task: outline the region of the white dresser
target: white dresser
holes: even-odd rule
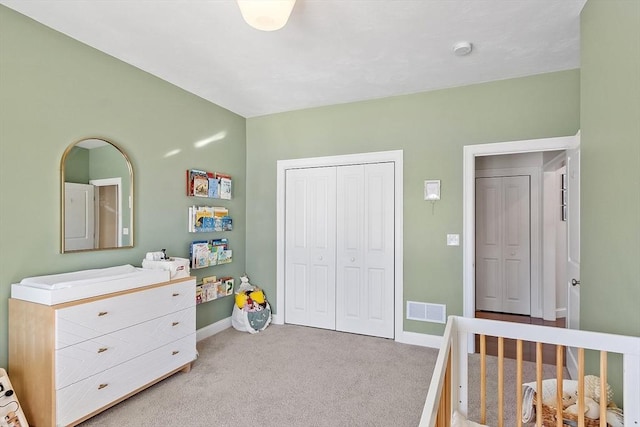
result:
[[[195,277],[180,279],[52,305],[48,305],[15,298],[9,298],[9,373],[29,423],[38,427],[75,425],[178,371],[188,372],[196,355],[195,314]]]

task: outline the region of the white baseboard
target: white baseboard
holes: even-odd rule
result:
[[[400,336],[396,337],[395,342],[432,348],[440,348],[442,341],[442,336],[433,335],[410,332],[403,331]],[[196,340],[199,341],[208,338],[229,328],[232,327],[230,316],[217,322],[206,326],[196,331]],[[271,324],[284,325],[283,318],[273,313]]]
[[[395,339],[396,342],[432,348],[440,348],[442,341],[442,336],[433,335],[411,332],[403,331],[399,337],[398,335]]]
[[[231,317],[228,317],[212,324],[206,326],[196,331],[196,341],[200,341],[210,337],[231,327],[232,326],[231,321]]]
[[[556,318],[566,318],[567,316],[567,309],[565,308],[557,308],[556,311]]]
[[[283,316],[279,316],[278,314],[272,314],[272,318],[271,323],[279,325],[284,325],[284,320]]]

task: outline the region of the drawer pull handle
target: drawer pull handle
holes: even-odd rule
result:
[[[98,387],[99,390],[107,387],[109,385],[106,383],[102,383],[104,384],[100,384]]]
[[[108,350],[108,348],[102,347],[104,348],[99,348],[98,351],[98,353],[102,353]]]
[[[177,355],[180,351],[174,351],[173,350],[172,355]]]
[[[172,326],[176,326],[181,322],[172,322]]]
[[[98,315],[99,317],[107,315],[109,313],[106,311],[101,311],[103,312],[99,312]]]
[[[172,296],[175,297],[181,295],[178,293],[173,293]]]

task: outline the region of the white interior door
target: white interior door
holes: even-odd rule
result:
[[[337,171],[337,239],[336,329],[341,331],[390,338],[394,336],[394,167],[391,162],[378,164],[356,165],[339,167]]]
[[[508,177],[476,178],[476,309],[490,311],[527,315],[531,314],[530,303],[531,272],[530,257],[530,187],[529,176],[512,176]]]
[[[286,171],[285,244],[285,317],[287,323],[331,329],[335,329],[335,294],[336,218],[335,214],[336,204],[335,190],[336,186],[336,167],[295,169]]]
[[[64,227],[65,251],[73,250],[94,249],[94,185],[71,183],[65,182],[65,220]]]
[[[567,327],[571,329],[579,329],[580,325],[580,149],[567,150],[567,165],[566,169],[567,179],[567,275],[568,299]],[[577,378],[577,353],[575,348],[568,348],[567,367],[573,379]]]

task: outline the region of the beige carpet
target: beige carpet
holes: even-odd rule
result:
[[[199,357],[190,373],[179,373],[83,423],[82,427],[97,426],[398,426],[417,426],[437,355],[437,350],[396,343],[391,340],[289,325],[272,325],[256,335],[229,329],[198,343]]]
[[[82,427],[127,426],[279,426],[418,426],[438,350],[397,343],[391,340],[290,325],[272,325],[257,335],[229,329],[198,343],[199,356],[190,373],[179,373],[83,423]],[[512,381],[505,386],[505,426],[515,425],[515,361],[506,359],[504,376]],[[470,419],[479,420],[479,355],[470,355],[469,378],[470,401],[469,410]],[[496,358],[488,357],[488,424],[497,425],[497,391]],[[525,362],[524,382],[535,380],[535,363]],[[545,377],[554,377],[555,367],[545,366]]]

